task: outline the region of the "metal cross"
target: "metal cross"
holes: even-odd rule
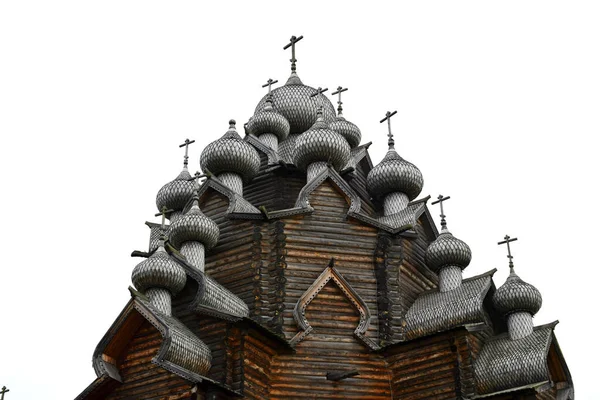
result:
[[[446,223],[445,216],[443,208],[443,202],[451,198],[448,196],[445,197],[441,194],[436,198],[439,199],[431,203],[434,205],[440,203],[441,215],[440,213],[442,229],[446,227]]]
[[[509,258],[509,267],[512,269],[514,265],[513,264],[513,260],[512,262],[513,257],[511,253],[510,246],[510,242],[516,241],[518,239],[516,238],[510,238],[510,236],[506,235],[505,235],[504,239],[506,240],[499,242],[498,241],[498,245],[506,244],[507,245],[508,253],[507,258]]]
[[[5,393],[11,391],[5,387],[7,386],[3,386],[0,392],[1,396],[0,400],[4,400],[4,397]]]
[[[273,80],[270,78],[269,78],[266,84],[262,85],[263,88],[268,86],[268,95],[272,94],[271,93],[271,86],[276,83],[278,83],[278,80]]]
[[[200,186],[199,183],[199,179],[202,178],[207,177],[207,175],[205,174],[200,173],[202,172],[197,171],[192,178],[188,179],[188,181],[195,181],[196,184],[194,189],[195,197],[196,195],[197,197]]]
[[[395,115],[398,111],[391,112],[387,111],[386,113],[386,117],[379,121],[382,123],[387,120],[388,122],[388,144],[391,148],[394,144],[393,135],[391,131],[391,117]]]
[[[292,72],[296,72],[296,61],[297,61],[295,57],[295,44],[300,41],[303,37],[304,36],[301,36],[297,38],[296,36],[292,36],[290,39],[290,43],[289,43],[282,49],[287,50],[291,45],[292,49],[292,57],[290,60],[292,64],[291,67]]]
[[[309,96],[312,98],[322,94],[328,90],[328,88],[323,89],[320,87],[318,87],[314,93]],[[317,113],[323,113],[323,101],[321,101],[321,103],[318,108]]]
[[[163,207],[159,213],[155,214],[155,216],[159,216],[162,215],[161,229],[164,233],[165,228],[165,224],[166,214],[174,211],[173,209],[169,209],[165,206],[163,206]]]
[[[341,116],[342,114],[342,108],[341,93],[346,91],[349,89],[347,88],[343,88],[340,86],[338,86],[336,91],[331,94],[334,95],[338,94],[338,115]]]
[[[179,145],[180,148],[185,146],[184,165],[184,167],[187,167],[188,163],[188,149],[189,145],[195,142],[195,140],[190,140],[186,138],[185,142],[183,144]]]

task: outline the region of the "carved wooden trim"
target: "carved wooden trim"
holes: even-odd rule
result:
[[[293,311],[293,317],[301,331],[296,334],[290,341],[290,345],[294,347],[308,335],[313,329],[305,315],[306,309],[311,302],[316,297],[329,281],[333,281],[340,289],[358,311],[360,316],[359,324],[354,331],[354,336],[374,351],[380,347],[371,339],[366,337],[365,334],[369,326],[371,318],[371,314],[368,306],[334,266],[334,260],[332,257],[329,264],[321,274],[299,299]]]
[[[316,176],[301,189],[295,205],[296,208],[306,208],[310,207],[308,198],[311,193],[322,184],[328,177],[333,183],[347,198],[350,202],[348,213],[358,213],[361,209],[361,201],[359,196],[341,176],[332,168],[328,167]]]

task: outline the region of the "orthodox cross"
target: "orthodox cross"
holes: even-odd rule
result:
[[[292,51],[292,57],[290,60],[292,64],[291,63],[291,68],[292,72],[296,72],[296,63],[297,59],[295,57],[295,44],[300,41],[303,37],[304,36],[300,36],[298,39],[295,35],[290,38],[290,43],[289,43],[282,49],[287,50],[291,45]]]
[[[386,113],[386,117],[379,121],[382,123],[387,120],[388,124],[388,147],[389,145],[391,149],[394,145],[393,135],[391,131],[391,117],[395,115],[398,111],[391,112],[387,111]]]
[[[195,140],[190,140],[186,138],[185,142],[183,144],[179,145],[180,148],[185,146],[184,165],[184,167],[187,167],[188,163],[188,149],[189,145],[195,142]]]
[[[269,78],[266,84],[262,85],[263,89],[264,88],[268,86],[268,94],[270,97],[271,91],[271,86],[274,84],[278,83],[278,80],[273,80],[270,78]]]
[[[173,209],[169,209],[165,206],[163,206],[160,213],[155,214],[155,216],[159,216],[162,215],[161,230],[163,233],[165,230],[165,224],[166,214],[174,211]]]
[[[506,235],[505,235],[504,239],[506,240],[499,242],[498,241],[498,245],[506,244],[507,246],[508,253],[507,257],[509,260],[509,267],[510,267],[512,271],[513,266],[514,267],[512,259],[513,259],[510,248],[510,242],[516,241],[518,239],[516,238],[510,238],[510,236]]]
[[[328,88],[322,89],[320,86],[314,93],[310,95],[311,98],[315,97],[319,95],[320,95],[328,90]],[[323,113],[323,103],[321,100],[321,103],[318,108],[318,113]]]
[[[200,186],[199,183],[199,179],[202,178],[207,177],[207,175],[206,174],[202,174],[198,171],[196,171],[196,172],[192,178],[188,179],[188,181],[195,181],[196,184],[195,187],[194,191],[196,196],[198,195],[198,191]]]
[[[5,387],[7,386],[3,386],[0,392],[1,396],[0,400],[4,400],[4,397],[5,393],[11,391]]]
[[[341,93],[346,91],[349,89],[347,88],[343,88],[340,86],[338,86],[336,91],[331,94],[334,95],[338,94],[338,115],[341,116],[342,116],[342,108]]]
[[[445,197],[441,194],[436,198],[439,199],[433,202],[432,201],[432,205],[438,204],[439,202],[441,211],[440,218],[441,216],[441,224],[443,230],[446,226],[446,223],[445,216],[443,208],[443,202],[451,198],[448,196]]]

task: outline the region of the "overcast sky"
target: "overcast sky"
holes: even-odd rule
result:
[[[146,250],[149,231],[143,221],[154,219],[156,191],[180,172],[183,153],[177,146],[187,138],[197,140],[190,148],[192,173],[197,169],[201,148],[227,131],[229,118],[236,118],[241,131],[265,91],[261,86],[269,77],[284,83],[289,74],[289,52],[282,49],[292,35],[305,35],[297,46],[298,74],[306,85],[331,89],[344,84],[344,116],[361,128],[375,164],[381,160],[386,149],[386,126],[378,123],[388,110],[399,110],[392,122],[399,154],[419,167],[426,179],[422,195],[451,195],[445,207],[450,230],[473,248],[473,261],[464,276],[473,276],[497,267],[496,286],[502,285],[508,274],[505,247],[495,245],[506,233],[519,239],[512,247],[517,274],[542,291],[544,305],[533,321],[538,325],[560,319],[556,334],[571,371],[579,399],[600,398],[597,381],[597,311],[599,202],[598,175],[600,84],[600,5],[593,1],[453,1],[400,3],[299,1],[291,3],[209,2],[102,1],[4,1],[0,2],[0,160],[2,212],[0,286],[0,385],[8,386],[7,400],[75,398],[95,377],[90,361],[94,348],[129,299],[130,273],[139,260],[128,257],[133,249]]]

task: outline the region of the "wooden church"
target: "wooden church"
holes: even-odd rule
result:
[[[92,363],[97,376],[76,399],[411,399],[574,399],[573,382],[554,333],[556,322],[534,327],[532,318],[542,305],[541,292],[515,275],[509,250],[511,275],[498,289],[493,280],[495,269],[478,276],[462,277],[472,255],[468,245],[451,234],[442,211],[440,231],[427,206],[444,202],[447,198],[420,197],[423,181],[420,169],[397,154],[391,129],[391,112],[383,120],[389,131],[388,152],[380,163],[374,166],[367,151],[371,143],[361,144],[361,130],[342,115],[341,87],[337,88],[338,112],[323,92],[304,84],[296,72],[295,44],[302,38],[291,37],[291,75],[285,84],[276,88],[269,79],[268,91],[245,126],[243,138],[232,119],[225,134],[204,148],[199,161],[203,174],[189,174],[186,139],[183,171],[159,190],[155,203],[163,216],[163,224],[146,223],[150,229],[149,249],[131,254],[142,258],[132,272],[131,298],[94,350]],[[504,242],[508,247],[514,239],[506,237]]]

